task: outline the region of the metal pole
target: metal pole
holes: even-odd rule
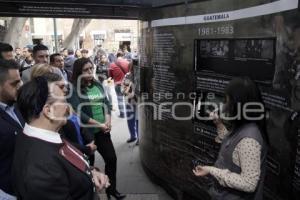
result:
[[[53,18],[54,31],[54,35],[55,47],[55,53],[58,53],[59,52],[58,48],[58,44],[57,29],[56,18]]]

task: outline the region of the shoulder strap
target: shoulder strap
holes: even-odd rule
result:
[[[62,156],[68,161],[75,167],[84,173],[89,177],[93,184],[93,189],[95,193],[96,190],[95,183],[93,177],[93,173],[92,175],[91,169],[89,165],[85,159],[83,154],[68,142],[67,140],[63,139],[63,146],[60,148],[59,153]]]
[[[62,156],[74,166],[80,170],[81,171],[86,173],[87,172],[89,168],[88,164],[83,160],[85,159],[83,154],[68,142],[64,139],[62,139],[63,141],[63,146],[60,148],[59,153]]]
[[[124,75],[126,74],[125,69],[124,71],[123,67],[118,64],[117,63],[117,62],[114,63],[120,68]]]

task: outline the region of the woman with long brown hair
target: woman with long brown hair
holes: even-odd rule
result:
[[[264,106],[261,99],[259,91],[254,82],[247,78],[237,78],[230,81],[225,91],[226,102],[223,108],[223,112],[220,118],[215,113],[211,113],[218,130],[218,137],[216,141],[222,142],[219,154],[214,166],[197,166],[193,171],[196,176],[205,176],[210,174],[216,179],[214,186],[209,190],[213,200],[240,200],[244,199],[259,200],[263,200],[263,189],[268,139],[266,134],[264,121],[265,117],[265,113]]]
[[[108,176],[110,180],[111,185],[106,189],[107,197],[113,196],[117,199],[121,199],[125,198],[125,195],[119,193],[116,189],[116,181],[117,159],[114,147],[112,142],[110,133],[111,127],[111,106],[105,94],[104,89],[100,82],[96,81],[94,77],[94,66],[90,59],[84,58],[80,58],[75,61],[73,69],[72,84],[73,82],[73,91],[71,96],[68,100],[76,112],[80,117],[83,127],[85,127],[94,138],[97,149],[103,158],[105,162],[105,172]]]

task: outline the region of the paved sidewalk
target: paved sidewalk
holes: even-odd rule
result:
[[[117,187],[120,192],[127,194],[126,200],[173,200],[160,186],[156,185],[152,182],[150,180],[143,170],[141,164],[139,153],[139,146],[135,146],[135,142],[129,144],[125,142],[129,138],[129,134],[127,126],[127,122],[125,119],[121,119],[117,117],[117,112],[113,112],[112,115],[112,133],[111,131],[112,138],[116,151],[118,160],[117,181]],[[101,156],[97,152],[95,165],[101,167],[99,168],[104,169],[104,163]],[[105,200],[107,199],[105,195],[101,193],[101,200]]]
[[[117,177],[117,188],[119,192],[127,194],[126,200],[173,200],[160,186],[156,185],[152,182],[150,180],[143,170],[141,164],[139,153],[139,146],[135,146],[135,142],[129,144],[125,142],[129,137],[129,133],[127,125],[127,121],[124,119],[118,118],[118,111],[114,111],[112,114],[112,129],[111,133],[113,141],[117,155],[118,160]],[[95,165],[99,167],[103,170],[104,168],[104,162],[101,156],[96,152],[96,158]],[[116,96],[113,87],[111,91],[114,105],[114,109],[117,110],[116,101]],[[107,200],[106,196],[103,190],[100,196],[102,200]]]

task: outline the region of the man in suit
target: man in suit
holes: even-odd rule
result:
[[[12,185],[11,171],[13,158],[16,135],[22,132],[24,125],[24,121],[21,115],[15,107],[14,104],[16,101],[17,96],[17,92],[20,87],[22,83],[19,72],[19,65],[15,61],[11,60],[6,60],[0,59],[0,128],[0,192],[0,199],[10,200],[11,199],[16,199],[13,197],[14,191]]]

